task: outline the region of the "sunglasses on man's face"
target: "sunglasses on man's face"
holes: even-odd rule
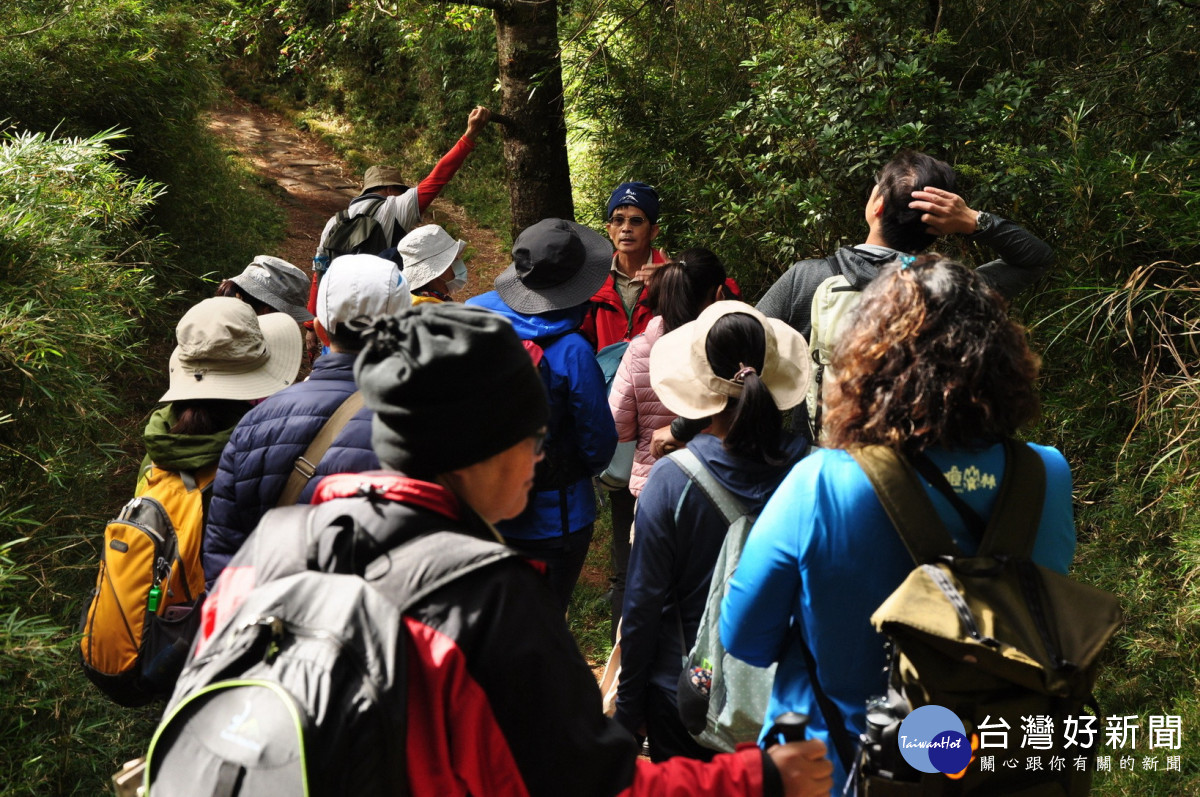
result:
[[[532,435],[531,438],[534,444],[534,448],[533,452],[535,457],[540,456],[543,452],[548,429],[543,428]]]
[[[621,215],[614,215],[609,220],[609,224],[619,227],[623,226],[627,223],[632,227],[639,227],[647,223],[647,218],[643,216],[632,216],[628,217]]]

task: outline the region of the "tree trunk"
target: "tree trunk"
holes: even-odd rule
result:
[[[561,64],[557,31],[558,2],[551,0],[540,2],[516,2],[494,7],[501,92],[501,112],[512,121],[504,129],[504,156],[508,177],[513,235],[545,217],[575,218],[567,156]]]

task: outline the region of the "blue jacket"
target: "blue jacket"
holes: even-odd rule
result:
[[[819,684],[840,709],[852,739],[865,730],[865,701],[884,692],[885,638],[871,627],[869,617],[915,566],[878,500],[866,475],[846,451],[826,449],[804,459],[786,478],[755,523],[722,604],[720,620],[721,639],[729,653],[759,667],[779,661],[767,718],[789,710],[808,714],[810,735],[828,742],[828,728],[814,696],[795,627],[800,626],[816,663]],[[1075,542],[1069,468],[1063,455],[1051,447],[1030,445],[1043,459],[1046,470],[1045,502],[1032,556],[1040,565],[1065,574],[1073,558]],[[1003,447],[999,444],[977,451],[930,449],[927,453],[969,505],[985,518],[992,512],[1004,467]],[[970,556],[978,546],[947,499],[925,484],[942,521],[960,548]],[[840,792],[845,773],[833,744],[827,744],[834,763],[835,793]]]
[[[308,379],[274,394],[247,413],[238,424],[221,455],[202,544],[203,567],[209,587],[269,509],[276,505],[297,459],[344,400],[356,389],[352,369],[356,354],[332,352],[318,358]],[[297,502],[307,504],[320,478],[331,473],[373,471],[381,466],[371,446],[371,411],[364,407],[347,423],[319,463],[317,470]]]
[[[729,528],[723,518],[703,493],[672,460],[663,457],[654,464],[638,501],[622,618],[622,667],[615,718],[634,733],[645,721],[646,688],[649,683],[670,695],[675,695],[683,657],[695,642],[718,555]],[[783,462],[776,465],[745,459],[725,449],[721,440],[709,434],[700,434],[687,445],[718,482],[737,497],[747,511],[758,515],[793,465],[808,452],[808,443],[802,436],[785,437]]]
[[[602,472],[611,460],[617,441],[615,426],[608,403],[603,374],[588,341],[577,331],[585,306],[535,315],[527,315],[511,310],[494,291],[470,299],[465,303],[488,309],[506,318],[523,341],[559,336],[543,344],[543,379],[547,386],[550,414],[546,446],[569,452],[586,474],[563,489],[541,490],[534,492],[525,511],[517,518],[497,524],[497,529],[503,536],[516,540],[545,539],[580,530],[595,522],[596,509],[591,477]],[[566,429],[571,440],[556,440],[556,430]]]

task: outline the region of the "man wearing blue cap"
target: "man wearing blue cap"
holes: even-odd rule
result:
[[[626,341],[643,332],[653,313],[643,302],[646,280],[653,271],[668,260],[663,251],[651,246],[658,234],[659,196],[653,187],[643,182],[624,182],[613,191],[607,205],[606,226],[615,249],[609,276],[592,298],[581,330],[598,351],[614,343]]]

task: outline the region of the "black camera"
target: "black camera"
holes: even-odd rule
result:
[[[906,699],[896,691],[889,689],[887,695],[874,697],[868,700],[866,708],[866,731],[861,737],[860,758],[857,769],[862,777],[872,777],[904,782],[917,782],[922,775],[904,759],[899,747],[898,736],[901,722],[910,712],[910,707]]]

